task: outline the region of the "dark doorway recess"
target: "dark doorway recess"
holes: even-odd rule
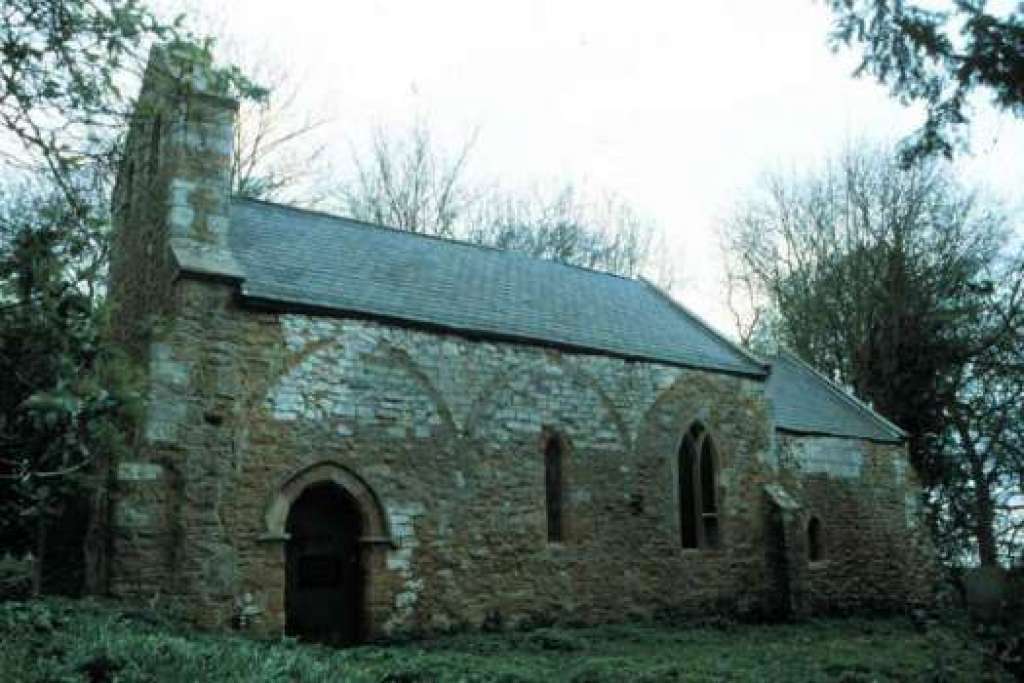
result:
[[[79,597],[83,595],[86,584],[86,562],[85,549],[89,531],[91,511],[90,501],[83,496],[75,496],[67,499],[59,516],[48,523],[43,530],[39,554],[41,558],[40,588],[43,593]]]
[[[363,615],[365,578],[359,540],[363,532],[363,520],[356,501],[340,487],[332,483],[321,483],[308,487],[292,505],[288,515],[286,529],[290,537],[286,545],[286,633],[302,639],[336,645],[358,644],[364,638]]]
[[[768,517],[765,532],[767,563],[770,574],[770,586],[768,604],[768,617],[782,621],[792,616],[792,594],[790,556],[790,550],[787,540],[785,513],[775,505],[770,505],[768,512]]]

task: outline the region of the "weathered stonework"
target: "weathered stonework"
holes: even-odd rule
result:
[[[741,613],[801,612],[901,606],[924,597],[910,501],[914,493],[903,447],[857,440],[776,433],[762,378],[467,337],[370,320],[261,309],[245,304],[225,251],[228,181],[222,166],[230,151],[230,104],[208,98],[171,128],[148,198],[120,218],[112,292],[125,319],[118,334],[148,370],[148,405],[132,459],[114,464],[109,591],[147,601],[158,595],[181,602],[200,623],[221,626],[243,622],[263,632],[280,633],[285,626],[289,510],[299,495],[321,481],[343,490],[358,508],[363,635],[369,637],[541,622],[593,622],[720,609]],[[699,422],[714,439],[722,542],[717,548],[685,549],[680,544],[679,449],[692,423]],[[552,434],[564,444],[564,540],[547,541],[543,446]],[[807,563],[805,529],[811,516],[820,518],[826,559]]]
[[[892,607],[894,598],[900,596],[909,603],[927,603],[934,581],[934,566],[921,532],[917,500],[920,489],[908,466],[905,446],[873,443],[864,440],[782,434],[777,438],[780,460],[796,465],[782,470],[780,479],[802,504],[802,525],[799,530],[800,542],[806,543],[807,524],[812,517],[821,520],[823,559],[810,564],[804,559],[803,589],[806,610],[814,612],[840,612],[859,607]],[[848,464],[842,464],[839,459],[845,452]],[[798,550],[806,556],[806,547]]]
[[[241,595],[251,594],[261,611],[256,625],[276,631],[284,622],[284,542],[265,527],[266,511],[283,480],[321,462],[335,463],[363,479],[385,512],[390,539],[366,550],[372,590],[368,591],[370,631],[379,634],[478,626],[498,613],[505,623],[552,620],[595,621],[717,608],[757,611],[772,603],[763,483],[780,482],[804,507],[800,525],[812,514],[823,520],[827,560],[804,571],[803,598],[809,611],[839,610],[860,606],[897,606],[918,594],[918,558],[907,551],[907,496],[913,492],[902,447],[823,437],[777,436],[777,464],[769,409],[760,382],[734,376],[500,343],[482,342],[371,322],[249,311],[236,305],[229,285],[181,279],[179,317],[159,346],[162,362],[188,369],[188,381],[170,381],[148,414],[174,442],[147,441],[142,450],[155,465],[122,467],[147,476],[120,476],[116,538],[112,589],[119,594],[186,596],[203,622],[227,624]],[[682,435],[695,419],[707,426],[718,447],[724,546],[717,550],[683,550],[679,543],[675,461]],[[572,446],[567,465],[566,542],[553,546],[546,541],[543,488],[542,431],[555,430]],[[162,402],[183,406],[170,425]],[[148,536],[159,540],[136,557],[131,554]]]

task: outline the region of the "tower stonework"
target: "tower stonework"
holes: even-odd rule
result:
[[[196,532],[185,517],[201,510],[202,501],[188,502],[195,487],[207,479],[201,473],[212,455],[192,448],[190,424],[212,407],[194,393],[198,370],[216,383],[232,382],[218,370],[202,363],[209,354],[196,318],[195,284],[202,282],[206,295],[227,297],[240,280],[240,271],[228,249],[233,145],[238,102],[214,89],[207,76],[208,71],[185,46],[168,45],[153,48],[128,136],[113,202],[115,225],[111,264],[111,297],[114,309],[113,333],[145,371],[145,412],[134,433],[134,456],[113,466],[110,535],[109,589],[123,596],[174,596],[188,591],[188,554],[184,549]]]
[[[145,340],[157,316],[173,312],[173,284],[181,274],[240,280],[241,273],[228,248],[233,150],[238,101],[214,90],[204,74],[209,68],[197,62],[186,47],[171,45],[153,47],[130,128],[113,200],[115,235],[111,269],[111,283],[120,316],[116,332],[127,340]]]
[[[899,609],[928,599],[931,566],[914,505],[916,491],[902,432],[792,357],[762,360],[736,347],[648,283],[230,195],[236,104],[178,47],[153,50],[117,184],[111,285],[116,337],[144,370],[145,407],[127,454],[111,467],[108,590],[115,595],[156,604],[177,603],[200,624],[344,642],[481,627],[593,622],[717,612],[789,615],[867,608]]]

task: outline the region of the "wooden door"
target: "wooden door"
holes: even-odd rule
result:
[[[287,521],[287,530],[290,536],[286,546],[286,632],[302,639],[338,645],[348,645],[360,642],[363,635],[363,608],[365,579],[361,559],[360,538],[362,534],[362,519],[355,501],[335,484],[317,484],[302,493],[292,506]]]

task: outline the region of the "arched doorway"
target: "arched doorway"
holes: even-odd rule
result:
[[[289,474],[274,492],[265,511],[263,542],[283,545],[283,553],[274,555],[283,579],[274,601],[285,608],[275,610],[275,625],[290,634],[317,641],[349,644],[375,637],[387,614],[381,606],[391,598],[380,594],[381,586],[374,578],[384,568],[387,549],[394,547],[387,514],[379,498],[362,478],[341,463],[320,461]],[[318,575],[318,561],[329,575],[337,576],[338,582],[311,586]],[[334,560],[301,559],[325,556]],[[354,576],[356,581],[341,581]]]
[[[286,616],[286,633],[304,639],[339,645],[360,643],[364,636],[364,595],[366,580],[360,541],[364,532],[364,521],[358,502],[344,489],[332,481],[314,483],[306,487],[291,505],[287,517],[285,608]]]

